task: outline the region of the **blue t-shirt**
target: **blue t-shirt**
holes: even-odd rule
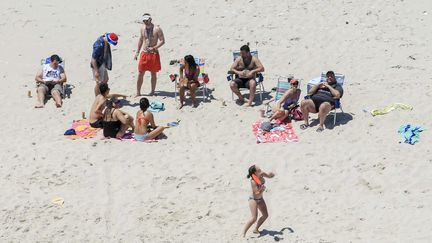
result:
[[[95,59],[98,66],[98,69],[102,64],[106,64],[105,65],[108,70],[111,70],[112,66],[111,57],[111,52],[109,44],[107,44],[107,51],[105,55],[104,50],[105,42],[102,35],[94,42],[93,47],[92,58],[94,58]]]

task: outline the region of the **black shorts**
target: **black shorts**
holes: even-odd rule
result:
[[[246,78],[235,78],[237,79],[232,80],[236,83],[238,88],[245,88],[250,89],[250,82],[248,82],[254,79]]]
[[[98,119],[98,120],[92,123],[90,123],[90,126],[94,128],[103,128],[103,121],[102,119]]]
[[[316,112],[319,112],[319,108],[321,105],[321,104],[326,102],[330,103],[330,104],[333,110],[335,104],[333,100],[333,102],[330,102],[325,100],[315,99],[317,100],[312,99],[313,102],[315,106]]]

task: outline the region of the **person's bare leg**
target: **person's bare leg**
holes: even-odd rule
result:
[[[152,96],[155,95],[155,91],[157,79],[157,73],[155,72],[151,72],[151,92],[148,94]]]
[[[179,103],[178,109],[180,109],[184,106],[185,98],[185,92],[186,88],[182,85],[180,85],[179,92],[179,99],[180,105]]]
[[[327,114],[331,111],[331,107],[330,103],[326,102],[325,102],[321,104],[319,108],[319,113],[318,113],[320,124],[319,123],[319,127],[322,131],[324,128],[324,124]]]
[[[252,103],[254,100],[256,89],[256,81],[254,79],[250,79],[252,80],[249,80],[249,91],[250,91],[248,103],[247,102],[246,106],[252,106]]]
[[[138,73],[137,82],[137,89],[135,97],[141,96],[141,90],[143,82],[143,78],[145,73],[145,70],[144,72],[140,72]]]
[[[271,122],[273,120],[279,119],[282,115],[283,117],[283,111],[275,107],[274,109],[273,107],[274,114],[270,117],[269,121]]]
[[[99,84],[97,81],[94,88],[95,97],[96,96],[100,94],[99,86]]]
[[[62,100],[60,92],[57,90],[53,90],[51,93],[52,96],[55,102],[56,107],[59,108],[62,106]]]
[[[243,235],[244,238],[248,230],[257,220],[257,213],[258,215],[257,208],[257,202],[255,200],[251,199],[250,201],[249,199],[249,205],[252,216],[252,217],[246,224],[244,228]]]
[[[256,225],[256,229],[255,227],[254,233],[259,233],[259,228],[264,222],[268,217],[268,213],[267,208],[265,201],[262,201],[262,202],[258,204],[258,208],[260,211],[262,215],[258,220],[257,224]]]
[[[197,107],[198,105],[196,98],[196,93],[197,87],[198,87],[196,83],[192,83],[191,85],[190,83],[190,95],[192,100],[193,106],[193,107]]]
[[[238,86],[237,85],[234,81],[231,81],[230,83],[230,87],[233,93],[237,95],[239,100],[239,101],[244,102],[244,98],[239,90]]]
[[[121,139],[125,134],[129,127],[130,127],[129,124],[122,124],[120,129],[118,133],[116,134],[116,138]]]
[[[316,113],[315,106],[312,100],[308,99],[309,100],[303,100],[300,105],[301,110],[304,118],[304,124],[305,126],[309,126],[309,112]]]
[[[44,106],[44,104],[46,92],[45,88],[41,87],[38,87],[36,93],[37,91],[37,101],[38,99],[36,106],[35,104],[35,108],[43,108]]]
[[[146,138],[146,140],[150,140],[154,139],[161,134],[162,134],[163,130],[164,132],[164,127],[158,126],[160,127],[158,127],[149,133],[149,134]]]

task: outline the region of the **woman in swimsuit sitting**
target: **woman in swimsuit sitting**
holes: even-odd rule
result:
[[[147,98],[141,98],[140,101],[140,109],[137,113],[136,118],[135,135],[135,139],[138,141],[150,140],[155,138],[161,134],[163,133],[164,127],[158,126],[155,125],[153,114],[147,110],[150,106],[149,102]]]
[[[103,116],[103,133],[105,137],[121,139],[129,127],[130,128],[134,129],[133,117],[123,111],[119,110],[119,100],[113,97],[106,101],[106,107]]]
[[[252,214],[252,218],[246,223],[243,233],[243,237],[245,237],[246,233],[251,226],[257,221],[258,208],[262,215],[259,219],[253,232],[259,234],[259,228],[268,217],[268,213],[266,204],[263,198],[263,192],[265,191],[265,187],[264,183],[265,183],[264,177],[270,178],[274,177],[274,173],[270,172],[271,173],[266,173],[261,170],[258,166],[254,165],[249,168],[247,178],[251,178],[252,195],[249,198],[249,206]]]
[[[300,97],[301,91],[298,87],[299,82],[295,79],[290,79],[291,88],[286,91],[285,92],[279,101],[278,100],[273,108],[272,107],[273,114],[270,118],[270,122],[273,120],[279,119],[281,121],[285,120],[288,116],[291,110],[297,106]]]
[[[179,108],[180,110],[184,106],[185,98],[185,93],[186,89],[189,89],[190,94],[194,108],[195,106],[196,108],[198,104],[196,100],[196,89],[200,86],[198,78],[200,71],[200,67],[196,64],[195,59],[192,55],[187,55],[181,60],[180,64],[180,68],[179,75],[180,73],[179,82],[180,87],[179,90],[180,101]]]

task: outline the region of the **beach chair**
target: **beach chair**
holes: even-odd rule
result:
[[[307,91],[309,94],[309,90],[315,85],[322,82],[325,82],[327,77],[326,76],[326,72],[322,72],[320,77],[310,80],[307,85]],[[334,125],[335,125],[337,117],[338,108],[342,114],[343,112],[342,105],[340,99],[340,98],[336,99],[335,100],[335,105],[333,109],[332,108],[334,119]],[[336,82],[342,86],[343,86],[345,79],[345,75],[337,73],[335,73]],[[309,99],[310,98],[309,96],[305,96],[305,99]]]
[[[42,59],[41,58],[40,64],[43,68],[43,66],[51,63],[51,58],[50,56]],[[59,66],[61,66],[64,70],[65,68],[65,60],[60,57],[60,59]],[[64,95],[65,96],[66,96],[66,94],[65,90],[67,85],[65,81],[62,86]],[[46,94],[47,98],[51,98],[51,94],[48,93]]]
[[[264,79],[263,75],[262,73],[258,73],[255,79],[257,83],[256,91],[259,91],[260,99],[261,103],[263,99],[263,93],[265,92],[263,83]],[[237,76],[233,74],[229,72],[228,71],[227,80],[230,81],[231,81],[235,79],[236,77]],[[233,61],[235,61],[239,56],[240,58],[240,51],[236,51],[234,52],[233,53]],[[258,58],[258,51],[256,50],[250,52],[252,56]],[[241,88],[238,90],[247,90],[247,88]],[[234,100],[234,94],[232,91],[232,100]]]
[[[277,81],[277,85],[276,90],[275,97],[270,100],[266,105],[266,107],[265,114],[268,115],[270,114],[272,109],[271,105],[277,102],[281,99],[285,92],[291,88],[290,79],[291,81],[292,77],[279,77]],[[300,81],[299,79],[299,83],[298,87],[300,87]]]
[[[199,66],[200,70],[200,72],[198,78],[200,85],[196,91],[197,93],[201,91],[202,95],[202,99],[204,103],[208,98],[207,89],[206,85],[208,84],[209,80],[208,74],[205,71],[205,64],[206,60],[203,58],[195,57],[195,61],[198,66]],[[170,77],[171,80],[174,84],[174,91],[175,99],[177,102],[179,79],[179,75],[177,74],[171,74]],[[179,60],[172,60],[170,64],[172,65],[177,63],[181,65]]]

